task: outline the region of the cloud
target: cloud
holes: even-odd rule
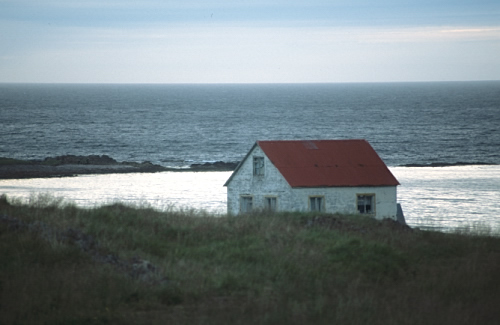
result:
[[[463,26],[457,26],[455,27],[431,27],[409,28],[382,28],[373,30],[364,30],[358,34],[360,41],[372,43],[392,43],[397,42],[401,43],[422,42],[477,41],[483,41],[487,40],[494,41],[500,41],[500,26],[471,27]]]
[[[456,0],[434,1],[411,1],[383,0],[374,2],[368,0],[338,1],[316,0],[305,1],[301,0],[278,1],[226,0],[213,1],[199,0],[166,1],[160,0],[90,0],[86,1],[74,0],[18,0],[0,2],[0,18],[24,21],[50,21],[54,24],[66,25],[89,26],[101,25],[106,26],[122,26],[153,23],[200,22],[209,20],[221,22],[241,22],[248,23],[271,22],[285,26],[297,24],[311,26],[327,25],[332,26],[367,26],[371,25],[382,26],[421,26],[456,25],[465,24],[469,25],[490,24],[497,22],[500,14],[500,3],[493,1],[477,1],[473,2]]]
[[[300,1],[228,1],[92,0],[0,1],[0,81],[72,82],[298,82],[419,80],[432,79],[500,79],[500,59],[495,58],[500,42],[499,5],[492,2],[440,1],[422,2],[386,0],[380,1],[330,1],[322,0]]]
[[[166,83],[189,82],[326,82],[432,80],[490,79],[500,75],[498,60],[491,53],[499,53],[500,28],[479,28],[462,27],[458,28],[384,28],[372,29],[368,28],[296,27],[249,27],[244,25],[204,24],[184,26],[158,25],[126,30],[118,28],[53,28],[52,33],[31,49],[24,49],[16,58],[6,53],[0,60],[0,74],[4,81],[63,82],[99,82]],[[463,44],[470,41],[477,42],[484,50]],[[485,64],[490,65],[486,72]]]

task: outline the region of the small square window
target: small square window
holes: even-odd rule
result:
[[[357,195],[357,209],[360,214],[371,214],[375,213],[375,195],[373,194],[364,194],[360,195]]]
[[[253,160],[253,175],[256,176],[263,176],[264,174],[264,157],[254,157]]]
[[[309,197],[309,201],[310,211],[322,212],[324,209],[324,197],[322,196],[311,196],[313,197]]]

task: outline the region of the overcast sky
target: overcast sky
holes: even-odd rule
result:
[[[97,83],[240,83],[357,82],[500,80],[500,0],[405,0],[277,0],[212,0],[0,0],[0,82]]]

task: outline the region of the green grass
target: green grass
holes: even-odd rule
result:
[[[94,237],[101,251],[112,253],[125,260],[139,257],[155,265],[168,280],[159,284],[153,284],[132,278],[108,264],[100,264],[73,244],[51,238],[45,238],[25,229],[12,230],[0,222],[0,324],[352,324],[496,324],[500,316],[500,238],[491,234],[409,231],[390,223],[354,216],[297,214],[298,213],[260,214],[237,217],[216,217],[197,210],[175,210],[159,211],[147,206],[128,206],[120,203],[89,209],[80,208],[61,199],[40,195],[31,199],[29,203],[9,202],[6,197],[0,197],[0,214],[21,219],[27,223],[42,222],[62,231],[69,228],[78,229]]]

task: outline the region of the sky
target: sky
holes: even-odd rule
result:
[[[172,0],[0,0],[0,82],[7,83],[306,83],[500,80],[500,1],[496,0],[300,0]]]

